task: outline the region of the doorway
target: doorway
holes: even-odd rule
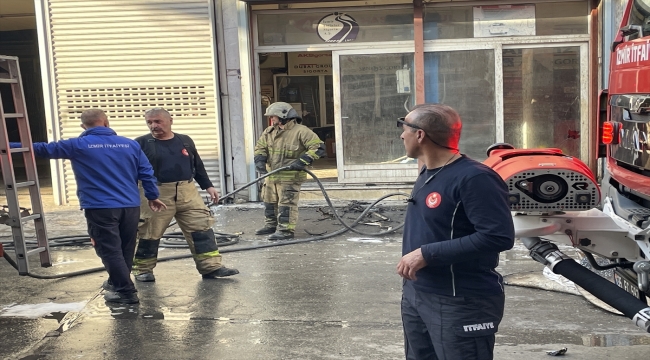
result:
[[[324,157],[314,162],[311,170],[322,181],[332,182],[337,180],[338,176],[336,154],[333,83],[332,70],[332,52],[293,52],[259,53],[261,101],[262,115],[270,104],[279,101],[289,103],[302,118],[302,124],[314,131],[325,144],[326,152]],[[265,120],[264,127],[268,126],[267,119],[261,116]]]

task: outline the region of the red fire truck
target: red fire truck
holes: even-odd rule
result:
[[[604,211],[615,218],[623,220],[627,226],[645,230],[645,241],[637,241],[639,251],[646,260],[650,260],[650,246],[647,235],[650,228],[650,52],[650,0],[631,0],[627,5],[619,32],[610,50],[609,89],[602,93],[600,99],[600,110],[601,146],[599,150],[599,156],[605,159],[601,190],[605,200]],[[645,270],[640,274],[635,273],[634,269],[617,268],[615,275],[617,284],[640,298],[648,291],[648,273],[650,265],[641,267]]]
[[[550,270],[571,280],[628,317],[643,330],[650,332],[650,311],[646,295],[650,293],[650,31],[650,0],[630,0],[623,15],[621,26],[611,48],[603,51],[611,56],[609,75],[609,88],[601,93],[598,123],[600,140],[598,152],[602,162],[602,178],[599,184],[589,168],[578,159],[565,155],[558,149],[515,149],[507,144],[495,144],[488,151],[488,159],[484,162],[500,174],[509,186],[509,199],[517,236],[529,250],[533,259],[546,265]],[[608,280],[573,260],[557,247],[556,243],[565,244],[582,251],[594,270],[614,269],[614,281]],[[597,257],[606,260],[598,262]]]

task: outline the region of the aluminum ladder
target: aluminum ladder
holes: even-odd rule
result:
[[[18,57],[0,56],[0,86],[11,89],[13,104],[4,104],[0,98],[0,158],[8,209],[0,218],[7,225],[11,227],[19,275],[27,275],[29,271],[29,256],[38,253],[40,257],[40,263],[42,267],[48,267],[52,265],[51,256],[48,241],[36,165],[21,78]],[[15,119],[23,147],[10,149],[7,125],[7,119]],[[12,158],[12,153],[22,153],[26,174],[26,181],[16,183],[15,169]],[[34,249],[28,250],[25,240],[25,231],[24,224],[33,220],[38,246]],[[32,213],[29,215],[29,210],[20,207],[18,192],[20,188],[28,188],[31,202]],[[13,112],[7,113],[5,109]]]

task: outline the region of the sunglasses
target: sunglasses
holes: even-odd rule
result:
[[[421,130],[425,131],[422,128],[416,125],[409,123],[405,121],[405,117],[401,117],[397,119],[397,127],[399,128],[403,128],[404,125],[408,126],[415,129]],[[426,135],[426,132],[425,133]]]
[[[407,126],[417,130],[422,130],[427,138],[433,143],[438,146],[444,148],[456,151],[459,149],[450,147],[443,145],[441,145],[432,139],[427,133],[424,129],[414,124],[409,123],[405,121],[405,117],[401,117],[397,119],[397,127],[399,128],[403,128],[403,126]]]

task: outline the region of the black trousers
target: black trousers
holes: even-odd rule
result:
[[[140,214],[140,207],[131,207],[129,208],[97,209],[85,209],[84,213],[87,221],[89,235],[94,241],[94,247],[97,254],[101,259],[109,275],[109,281],[114,287],[116,292],[127,294],[137,292],[130,276],[136,245],[136,238]]]
[[[407,360],[492,360],[495,341],[495,334],[503,316],[505,295],[501,294],[479,297],[446,296],[418,291],[412,286],[410,281],[406,281],[403,287],[403,293],[401,305],[405,342],[405,354]]]

